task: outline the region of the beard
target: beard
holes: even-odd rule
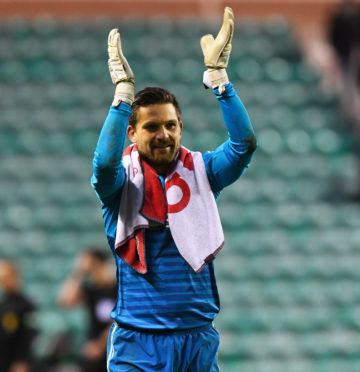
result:
[[[157,171],[160,169],[162,173],[166,172],[167,168],[172,164],[180,148],[180,144],[171,143],[173,144],[158,144],[150,146],[150,151],[145,152],[138,149],[141,156],[145,161]]]

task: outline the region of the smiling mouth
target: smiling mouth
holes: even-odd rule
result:
[[[168,149],[169,149],[172,147],[169,145],[165,146],[154,146],[153,149],[156,150],[162,151]]]

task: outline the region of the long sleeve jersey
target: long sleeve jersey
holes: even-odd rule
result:
[[[195,274],[178,252],[170,231],[168,227],[145,230],[146,260],[149,272],[140,275],[117,256],[114,249],[118,215],[122,188],[126,180],[126,175],[122,160],[127,125],[131,110],[127,104],[122,103],[117,108],[111,107],[100,134],[93,162],[93,174],[91,182],[101,202],[107,238],[115,258],[117,269],[118,291],[116,304],[111,314],[112,318],[121,326],[135,329],[160,330],[187,329],[204,326],[213,320],[220,309],[220,305],[212,261],[200,273]],[[204,164],[210,185],[216,200],[223,188],[237,180],[249,165],[256,143],[254,132],[248,115],[233,86],[229,82],[224,93],[220,94],[218,90],[213,90],[218,100],[229,135],[229,139],[214,151],[203,153]],[[164,188],[164,177],[159,174],[159,178]]]

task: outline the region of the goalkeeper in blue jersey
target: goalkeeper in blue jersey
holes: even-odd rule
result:
[[[234,27],[234,14],[228,6],[224,12],[223,24],[216,38],[206,34],[200,41],[207,70],[204,75],[204,82],[212,89],[219,103],[230,138],[214,151],[203,154],[189,150],[180,144],[183,127],[180,108],[174,95],[162,88],[148,87],[134,95],[135,77],[122,51],[119,32],[115,29],[109,33],[108,46],[110,75],[116,87],[114,99],[99,138],[93,162],[92,184],[101,202],[107,238],[116,260],[118,287],[117,302],[111,314],[114,321],[109,333],[107,359],[107,367],[110,372],[140,371],[187,372],[218,371],[217,356],[219,336],[212,323],[220,308],[219,299],[212,261],[223,245],[224,237],[216,204],[216,200],[223,188],[237,180],[248,166],[256,146],[255,136],[247,113],[228,78],[225,69],[228,64]],[[124,150],[124,141],[127,134],[132,144]]]

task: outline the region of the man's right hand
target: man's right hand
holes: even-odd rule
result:
[[[112,81],[116,86],[115,95],[113,101],[111,105],[116,107],[121,103],[119,102],[124,102],[130,105],[132,104],[134,97],[134,90],[135,78],[130,66],[123,54],[121,46],[121,42],[120,35],[117,29],[112,29],[109,34],[108,39],[108,54],[109,56],[108,63],[110,74]]]

